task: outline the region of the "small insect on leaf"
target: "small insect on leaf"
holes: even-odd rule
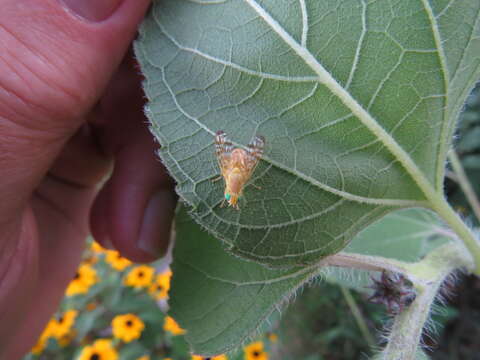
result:
[[[225,182],[224,202],[226,200],[230,206],[239,209],[238,200],[242,193],[245,185],[251,177],[263,153],[265,144],[265,140],[263,136],[255,136],[251,143],[247,146],[247,150],[239,148],[234,148],[231,142],[227,139],[224,131],[220,130],[216,132],[215,141],[216,156],[220,166],[221,174]]]

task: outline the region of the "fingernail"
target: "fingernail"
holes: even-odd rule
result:
[[[96,22],[104,20],[111,16],[114,12],[124,0],[61,0],[70,11],[76,15],[90,21]]]
[[[140,230],[138,242],[138,248],[142,250],[156,258],[164,255],[168,247],[170,236],[171,225],[173,217],[173,214],[176,203],[176,198],[172,191],[167,190],[163,190],[154,194],[149,201],[144,212],[143,221]]]

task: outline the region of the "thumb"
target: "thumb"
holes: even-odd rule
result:
[[[0,168],[9,169],[10,183],[14,183],[28,193],[42,177],[68,139],[78,128],[84,120],[86,115],[101,95],[113,73],[122,59],[150,2],[145,0],[2,0],[0,16],[0,67],[7,70],[0,75],[0,153],[6,155],[0,157]],[[0,187],[0,194],[5,190]]]

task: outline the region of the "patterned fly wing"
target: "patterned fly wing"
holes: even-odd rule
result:
[[[222,174],[223,176],[226,169],[228,169],[230,165],[231,154],[233,150],[233,146],[231,142],[227,139],[224,131],[220,130],[216,132],[215,140],[215,144],[216,156],[219,163]]]
[[[262,136],[255,136],[251,143],[248,144],[246,161],[247,169],[248,173],[247,178],[251,176],[257,165],[264,151],[265,142],[265,138]]]

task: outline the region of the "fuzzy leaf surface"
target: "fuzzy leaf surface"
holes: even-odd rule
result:
[[[153,132],[162,145],[160,156],[175,179],[179,195],[193,207],[192,216],[216,237],[227,243],[234,254],[271,266],[296,266],[314,263],[323,257],[343,249],[358,232],[390,211],[413,206],[429,206],[431,197],[441,194],[445,161],[457,116],[480,71],[480,2],[476,0],[453,1],[449,0],[330,0],[326,1],[308,0],[160,0],[154,2],[136,43],[136,53],[146,79],[144,87],[149,101],[147,112]],[[266,137],[266,151],[251,180],[258,188],[247,184],[239,211],[221,206],[224,188],[222,181],[212,182],[219,174],[213,143],[216,130],[224,130],[236,146],[245,147],[256,133]]]
[[[251,336],[262,329],[266,319],[271,319],[295,290],[318,272],[317,267],[284,269],[268,269],[259,264],[236,257],[226,252],[220,241],[201,229],[183,209],[177,215],[177,235],[174,253],[172,285],[169,296],[170,313],[187,332],[185,336],[195,354],[211,356],[229,351],[250,339]]]

